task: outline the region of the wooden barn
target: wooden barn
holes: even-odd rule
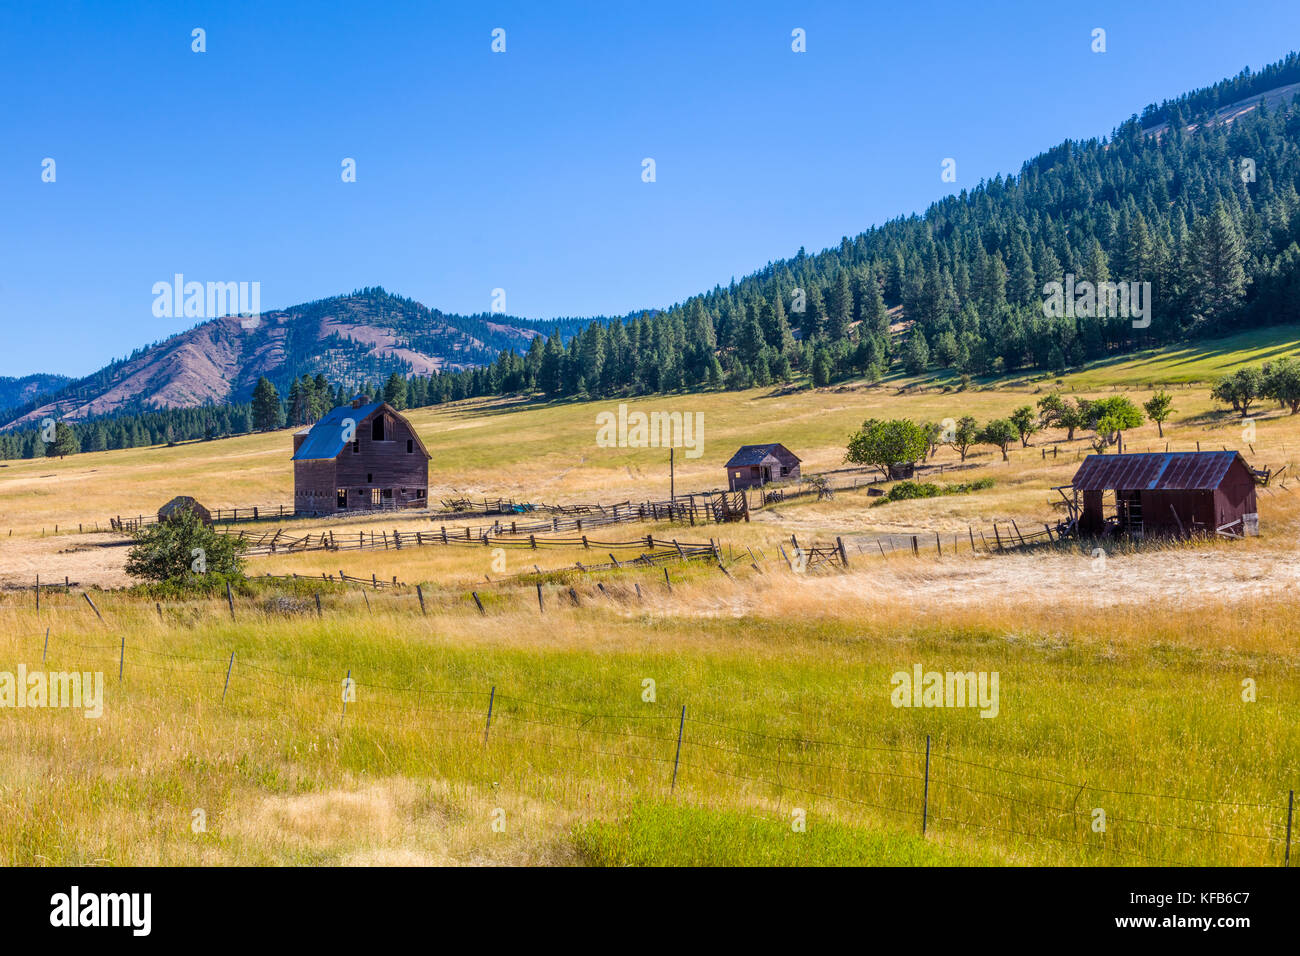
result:
[[[775,481],[797,480],[800,476],[800,459],[779,443],[742,446],[726,464],[729,490],[735,491],[762,486]]]
[[[429,453],[411,424],[386,402],[370,402],[367,396],[358,396],[351,405],[334,409],[310,427],[294,434],[294,513],[306,516],[427,506]]]
[[[1218,534],[1237,537],[1258,533],[1258,518],[1254,472],[1237,451],[1088,455],[1074,477],[1072,510],[1077,514],[1080,534],[1093,535],[1109,532],[1137,537],[1167,535]]]

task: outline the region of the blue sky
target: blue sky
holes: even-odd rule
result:
[[[1102,136],[1145,105],[1279,59],[1300,41],[1300,3],[1060,3],[519,3],[18,3],[6,0],[0,20],[0,376],[46,371],[80,375],[195,322],[152,315],[152,286],[180,271],[191,281],[260,281],[264,311],[375,284],[450,312],[487,312],[494,288],[505,288],[507,311],[530,318],[606,314],[667,305],[805,248],[812,252],[998,173],[1067,138]],[[940,163],[957,159],[957,184],[941,182]],[[344,157],[357,160],[357,182],[340,181]],[[506,29],[506,53],[491,52],[491,30]],[[1095,27],[1106,29],[1107,53],[1089,49]],[[195,27],[206,29],[207,52],[190,51]],[[790,50],[794,28],[806,30],[807,53]],[[56,182],[40,181],[45,157],[56,160]],[[655,159],[657,182],[641,181],[645,157]]]

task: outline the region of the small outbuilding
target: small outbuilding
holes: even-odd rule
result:
[[[726,464],[729,490],[735,491],[762,486],[775,481],[796,480],[800,478],[800,459],[779,443],[742,446]]]
[[[158,521],[163,522],[182,511],[188,510],[194,512],[205,525],[212,525],[212,513],[191,496],[177,496],[162,506],[158,511]]]
[[[1071,509],[1077,516],[1079,533],[1093,536],[1108,531],[1137,537],[1206,534],[1239,537],[1258,533],[1258,518],[1254,472],[1238,452],[1224,451],[1099,455],[1088,455],[1074,477]],[[1108,494],[1113,512],[1107,515]]]

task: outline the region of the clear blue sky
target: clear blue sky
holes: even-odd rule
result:
[[[606,314],[667,305],[805,248],[812,252],[997,173],[1017,172],[1023,160],[1065,139],[1105,135],[1144,105],[1276,60],[1300,43],[1300,2],[1095,3],[901,3],[630,2],[626,3],[242,3],[6,2],[0,24],[0,376],[43,371],[81,374],[194,323],[153,317],[151,286],[180,272],[197,281],[261,281],[264,311],[375,284],[452,312],[487,311],[494,287],[506,289],[508,312],[529,317]],[[957,159],[956,187],[939,180],[944,157]],[[1107,30],[1107,53],[1090,52],[1092,28]],[[357,159],[357,183],[340,181],[342,158]],[[507,53],[491,53],[491,30],[506,29]],[[194,27],[207,30],[207,53],[190,52]],[[657,183],[640,180],[644,157],[657,160]],[[806,30],[807,53],[791,52],[791,30]],[[57,182],[41,183],[43,158],[56,159]]]

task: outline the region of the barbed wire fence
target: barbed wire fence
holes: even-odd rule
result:
[[[534,754],[538,748],[561,759],[557,774],[573,773],[573,756],[635,762],[645,768],[659,767],[657,781],[647,780],[645,795],[688,800],[692,782],[712,776],[780,805],[786,798],[807,797],[853,812],[857,823],[887,821],[897,830],[948,842],[972,833],[1020,841],[1011,852],[1052,847],[1063,861],[1162,865],[1289,865],[1294,798],[1293,789],[1273,801],[1226,800],[1219,796],[1110,786],[976,760],[950,752],[932,740],[861,742],[768,732],[694,714],[689,704],[639,713],[609,713],[506,693],[496,687],[434,687],[372,680],[341,664],[335,677],[296,671],[255,660],[235,649],[224,658],[179,654],[134,642],[90,643],[49,633],[15,641],[41,653],[42,667],[71,648],[109,657],[93,663],[110,671],[116,662],[119,686],[128,686],[136,668],[167,674],[200,675],[211,682],[211,703],[236,707],[253,687],[261,700],[287,701],[285,686],[340,704],[337,733],[354,726],[445,731],[488,753],[494,741],[508,740]],[[1190,850],[1167,844],[1172,834],[1194,836],[1202,842]]]

